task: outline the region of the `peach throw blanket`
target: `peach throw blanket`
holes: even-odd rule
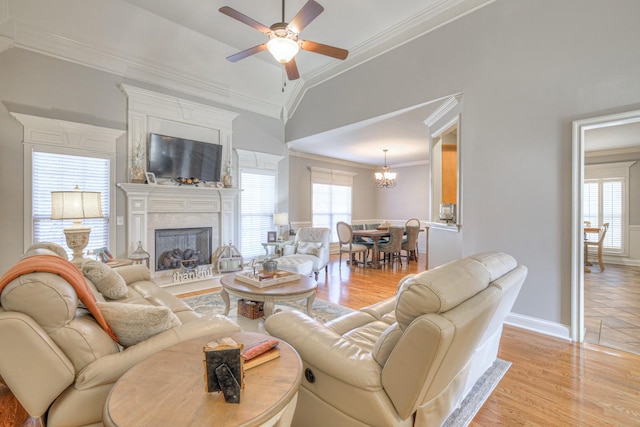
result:
[[[88,287],[81,271],[73,263],[58,256],[50,255],[34,255],[20,260],[4,274],[0,280],[0,293],[7,284],[16,278],[22,275],[37,272],[45,272],[59,275],[73,286],[80,300],[90,312],[98,323],[109,335],[114,341],[118,342],[118,338],[109,326],[99,310],[95,296]]]

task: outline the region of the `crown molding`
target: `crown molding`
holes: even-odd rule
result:
[[[635,147],[631,147],[614,149],[601,150],[591,151],[585,151],[585,158],[592,158],[605,156],[620,155],[633,155],[640,154],[640,145]]]
[[[374,169],[373,166],[361,163],[344,160],[317,155],[315,154],[305,153],[293,150],[288,151],[290,157],[303,158],[318,161],[334,164],[365,169]]]
[[[10,20],[13,24],[14,31],[13,46],[66,61],[168,89],[224,105],[245,110],[278,119],[282,119],[282,106],[267,102],[257,98],[248,96],[212,81],[204,81],[199,77],[186,73],[182,70],[166,67],[158,68],[153,63],[119,52],[96,48],[81,42],[67,38],[51,32],[42,30],[14,20]],[[8,43],[0,39],[0,47]]]

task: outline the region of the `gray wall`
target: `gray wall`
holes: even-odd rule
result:
[[[293,140],[455,93],[464,93],[461,130],[462,150],[463,223],[461,233],[452,233],[451,240],[460,240],[460,255],[492,250],[506,251],[529,267],[529,275],[514,308],[516,313],[569,325],[571,309],[571,125],[573,120],[638,109],[640,97],[640,28],[637,24],[640,2],[633,0],[563,0],[513,1],[499,0],[491,4],[308,91],[286,128],[287,139]],[[430,251],[439,251],[432,243]]]
[[[126,130],[126,97],[118,86],[122,82],[211,105],[222,108],[229,108],[133,81],[124,81],[118,76],[42,55],[14,48],[0,53],[0,145],[1,149],[0,168],[2,179],[0,185],[2,201],[0,205],[0,231],[3,243],[0,247],[0,271],[5,271],[24,253],[23,234],[26,219],[23,210],[24,204],[22,126],[8,111],[15,112]],[[233,122],[233,143],[235,148],[251,149],[272,154],[285,155],[284,129],[282,121],[239,110],[240,116]],[[126,141],[122,137],[117,144],[116,182],[126,181]],[[278,183],[285,209],[287,203],[288,173],[286,161]],[[125,226],[118,226],[116,230],[116,256],[125,256],[124,241]],[[125,197],[119,189],[113,188],[116,198],[116,215],[125,216]]]

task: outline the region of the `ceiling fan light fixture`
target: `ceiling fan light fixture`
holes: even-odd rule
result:
[[[277,61],[283,64],[289,62],[293,58],[294,58],[299,51],[300,47],[298,43],[291,38],[287,37],[272,36],[270,40],[267,43],[267,48],[269,51]]]

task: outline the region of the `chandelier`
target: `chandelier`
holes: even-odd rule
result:
[[[396,185],[396,173],[389,171],[389,166],[387,166],[387,161],[386,156],[388,149],[384,149],[385,157],[384,166],[381,167],[381,172],[375,172],[376,183],[376,187],[381,188],[394,188]]]

